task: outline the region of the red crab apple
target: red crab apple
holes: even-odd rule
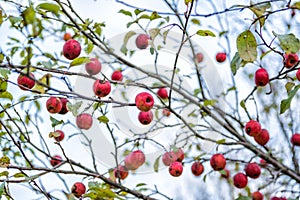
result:
[[[86,188],[84,184],[80,182],[75,182],[77,183],[74,183],[71,189],[72,194],[76,197],[79,198],[84,194],[85,194],[86,190]]]
[[[164,116],[169,117],[171,113],[170,110],[165,108],[165,110],[164,108],[162,112]]]
[[[71,39],[67,41],[66,41],[63,47],[63,54],[67,59],[72,60],[76,58],[80,55],[81,51],[81,47],[79,42],[77,40]]]
[[[56,97],[50,97],[46,102],[46,107],[49,113],[56,114],[54,113],[59,113],[61,111],[62,107],[62,101],[61,103],[60,98]]]
[[[284,197],[273,197],[269,200],[288,200]]]
[[[114,170],[114,174],[116,178],[121,178],[119,179],[123,180],[127,177],[129,173],[128,174],[128,169],[124,166],[123,165],[119,165],[117,169],[116,167]]]
[[[291,143],[296,146],[300,146],[300,134],[298,133],[296,133],[292,135],[291,139]]]
[[[100,97],[104,97],[108,95],[111,91],[111,85],[109,81],[105,80],[104,81],[102,80],[96,80],[93,85],[93,90],[96,96]]]
[[[20,74],[17,79],[17,83],[20,89],[24,90],[28,90],[33,88],[35,84],[35,80],[30,79],[30,78],[25,75]],[[33,74],[31,73],[29,73],[29,76],[34,79],[35,78]]]
[[[269,164],[263,159],[260,159],[260,165],[261,167],[265,167]]]
[[[68,41],[68,40],[72,39],[72,35],[69,33],[65,33],[63,37],[64,41]]]
[[[259,177],[261,173],[261,170],[258,164],[256,163],[249,163],[245,168],[246,175],[251,178],[255,179]]]
[[[296,77],[299,82],[300,80],[300,69],[298,69],[296,73]]]
[[[135,170],[139,167],[145,163],[145,155],[141,150],[138,150],[134,151],[129,154],[125,157],[124,163],[125,167],[129,170]]]
[[[136,107],[140,110],[143,111],[148,111],[152,108],[154,104],[154,100],[151,94],[150,94],[146,92],[142,92],[138,94],[137,94],[135,98]]]
[[[216,61],[220,63],[224,62],[226,59],[226,53],[222,52],[220,52],[216,54]]]
[[[268,84],[269,82],[269,76],[267,70],[263,68],[258,69],[255,73],[255,82],[256,86],[264,86]]]
[[[254,192],[252,194],[252,200],[263,200],[264,198],[262,194],[258,191]]]
[[[54,155],[52,159],[51,157],[50,164],[54,167],[58,165],[62,162],[62,157],[58,155]]]
[[[233,178],[233,182],[236,187],[238,188],[242,188],[246,187],[247,183],[248,183],[248,179],[246,175],[240,172],[236,174],[235,174]]]
[[[160,88],[157,92],[157,94],[160,98],[165,99],[169,98],[168,97],[168,93],[166,88]]]
[[[216,171],[219,171],[224,169],[226,165],[226,161],[225,157],[221,154],[217,153],[219,154],[215,154],[211,157],[210,162],[211,167]]]
[[[169,166],[174,162],[175,162],[177,158],[174,152],[172,151],[168,151],[170,152],[165,152],[162,157],[162,161],[165,166]]]
[[[177,177],[181,175],[183,170],[183,167],[181,162],[176,161],[172,163],[169,167],[169,171],[170,175],[175,176],[173,177]]]
[[[136,39],[135,43],[136,43],[137,48],[141,49],[145,49],[147,48],[149,44],[148,41],[150,38],[147,34],[139,34]]]
[[[261,130],[261,126],[260,123],[254,120],[250,120],[249,123],[248,121],[245,127],[245,132],[250,136],[254,136],[254,137],[260,134]]]
[[[58,130],[54,131],[60,135],[53,138],[58,142],[62,141],[63,140],[65,136],[64,132],[60,130]]]
[[[81,113],[83,114],[79,114],[76,118],[76,124],[78,128],[87,130],[91,128],[93,121],[92,116],[88,113]]]
[[[143,111],[141,111],[138,116],[138,120],[139,120],[141,124],[146,125],[150,124],[152,122],[153,118],[153,114],[151,110],[145,112]]]
[[[85,66],[86,72],[90,75],[94,75],[98,74],[101,70],[102,67],[100,61],[96,58],[90,58],[90,62],[86,63]]]
[[[67,103],[69,102],[67,98],[60,98],[61,104],[62,102],[62,107],[60,111],[59,110],[59,114],[66,114],[68,111],[67,107]]]
[[[291,13],[291,17],[294,17],[296,13],[294,9],[292,9]]]
[[[259,135],[255,136],[254,138],[257,143],[263,146],[268,143],[270,136],[269,138],[269,133],[266,129],[262,129]]]
[[[203,172],[204,171],[204,167],[203,167],[202,163],[201,163],[198,161],[197,161],[193,163],[191,167],[191,169],[192,173],[196,176],[200,176]]]
[[[182,162],[184,158],[184,150],[183,152],[182,148],[178,148],[180,149],[177,149],[177,151],[174,151],[175,155],[177,159],[175,159],[179,162]]]
[[[222,174],[221,172],[221,177],[228,179],[230,175],[230,171],[228,169],[224,169],[223,173],[221,170]]]
[[[204,53],[197,53],[196,55],[196,59],[197,63],[198,63],[202,62],[204,57],[203,54]]]
[[[111,78],[112,80],[117,81],[122,81],[123,80],[123,76],[121,71],[120,70],[116,70],[112,73]]]
[[[284,57],[285,59],[284,64],[286,68],[292,68],[299,60],[298,56],[297,54],[289,53],[290,54],[285,54]]]

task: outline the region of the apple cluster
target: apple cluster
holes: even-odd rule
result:
[[[264,68],[260,68],[255,72],[254,79],[255,83],[257,87],[262,87],[268,84],[270,80],[269,77],[268,71]],[[289,53],[290,54],[285,54],[284,57],[283,63],[285,68],[290,69],[294,67],[298,64],[299,60],[298,56],[297,54]],[[298,69],[296,73],[296,77],[300,82],[300,69]]]
[[[136,150],[131,152],[127,155],[126,156],[124,160],[124,164],[119,164],[113,171],[113,177],[109,177],[113,180],[114,180],[117,178],[123,180],[129,175],[129,170],[134,171],[136,170],[145,163],[146,158],[144,152],[140,150]]]
[[[240,172],[234,175],[233,180],[234,186],[238,188],[242,188],[246,187],[248,182],[248,178],[247,177],[254,179],[256,179],[260,176],[261,172],[260,166],[256,163],[251,163],[247,164],[244,171],[246,173]]]
[[[140,110],[138,117],[139,122],[144,125],[147,125],[151,123],[153,119],[153,114],[151,110],[153,108],[154,104],[154,99],[152,95],[147,92],[142,92],[138,94],[137,94],[135,98],[135,103],[136,107]]]
[[[245,131],[249,136],[254,137],[254,139],[258,144],[262,146],[266,145],[270,138],[269,133],[266,129],[262,129],[261,126],[261,125],[258,121],[254,120],[249,120],[251,121],[248,121],[245,127]]]
[[[123,180],[129,175],[129,171],[135,171],[145,163],[146,159],[144,152],[140,150],[135,150],[128,154],[124,160],[124,164],[119,164],[113,171],[113,179],[118,178]],[[139,111],[138,118],[139,122],[144,125],[150,124],[153,120],[153,114],[152,109],[154,105],[154,98],[149,92],[141,92],[135,96],[135,105]],[[183,172],[183,161],[185,156],[182,148],[176,148],[173,150],[165,152],[162,156],[162,163],[168,167],[169,174],[174,177],[179,177]],[[268,165],[262,158],[259,166],[256,162],[249,163],[245,166],[244,171],[236,173],[233,177],[233,185],[237,188],[245,188],[248,183],[248,178],[257,179],[261,175],[261,167]],[[113,72],[111,76],[111,81],[97,79],[93,84],[92,88],[95,95],[99,98],[103,98],[110,94],[111,90],[111,84],[119,81],[123,81],[122,69],[118,69]],[[246,134],[252,137],[257,144],[264,146],[268,143],[270,136],[268,130],[261,127],[261,124],[255,120],[251,120],[246,123],[245,128]],[[72,60],[78,57],[81,52],[81,48],[80,44],[77,40],[73,39],[71,33],[66,33],[63,38],[65,41],[63,48],[63,54],[67,59]],[[65,98],[51,96],[46,102],[47,111],[52,114],[66,114],[68,110],[67,106],[68,100]],[[222,153],[215,153],[210,159],[210,165],[214,171],[221,171],[221,177],[228,179],[230,176],[230,172],[226,167],[226,159]],[[36,82],[34,74],[30,72],[20,74],[17,80],[17,84],[21,90],[30,90],[34,87]],[[93,119],[91,114],[87,113],[82,113],[76,116],[76,124],[79,129],[87,130],[91,128],[93,124]],[[268,71],[264,68],[260,68],[255,72],[254,79],[255,85],[258,87],[266,86],[270,81]],[[85,64],[86,73],[91,76],[95,76],[101,72],[102,66],[98,58],[90,58],[89,62]],[[297,55],[291,53],[284,55],[284,66],[288,69],[292,68],[299,63],[299,59]],[[146,34],[139,34],[135,41],[137,48],[142,50],[148,48],[150,37]],[[70,190],[75,197],[80,198],[85,194],[86,188],[84,184],[80,182],[75,182]],[[204,166],[200,161],[196,160],[191,164],[191,171],[194,176],[200,176],[204,171]],[[165,87],[160,87],[155,94],[163,101],[167,101],[169,97],[169,93]],[[56,142],[61,142],[65,136],[64,132],[60,130],[56,130],[50,133],[50,137],[53,137]],[[63,163],[63,158],[58,155],[53,155],[50,161],[51,166],[56,167]],[[300,146],[300,133],[294,133],[290,140],[293,146]],[[218,52],[215,57],[217,62],[222,63],[226,61],[226,52]],[[260,191],[252,192],[252,199],[257,200],[262,200],[263,196]],[[195,59],[197,63],[203,62],[204,58],[203,53],[197,53]],[[163,111],[163,116],[170,116],[171,112],[166,107]],[[271,200],[284,200],[284,197],[272,197]],[[295,75],[300,82],[300,68]]]
[[[177,177],[181,175],[183,171],[183,166],[182,162],[184,158],[184,150],[183,152],[182,148],[176,148],[176,149],[171,151],[165,152],[162,156],[162,161],[164,165],[169,167],[169,169],[168,169],[171,176]]]

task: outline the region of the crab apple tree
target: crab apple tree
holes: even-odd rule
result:
[[[259,0],[224,1],[169,0],[145,1],[110,1],[30,0],[3,0],[0,4],[0,144],[1,148],[0,163],[0,199],[92,199],[142,199],[147,200],[162,199],[216,199],[233,200],[285,199],[294,200],[300,198],[300,142],[299,109],[300,69],[299,64],[300,42],[299,22],[300,16],[300,1]]]

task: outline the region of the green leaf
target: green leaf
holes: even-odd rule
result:
[[[9,16],[8,18],[12,26],[15,26],[13,25],[17,24],[22,21],[23,18],[21,17]]]
[[[240,105],[242,108],[246,110],[245,100],[241,100]]]
[[[150,51],[151,55],[153,55],[155,51],[156,50],[152,47],[151,46]]]
[[[203,181],[206,182],[207,174],[205,174],[203,178]]]
[[[10,92],[6,91],[1,93],[0,94],[0,98],[9,99],[12,101],[13,100],[13,96]]]
[[[214,33],[209,30],[198,30],[196,34],[200,36],[209,36],[216,37]]]
[[[201,93],[201,88],[198,88],[194,90],[194,96],[199,96],[197,95]]]
[[[221,175],[227,175],[227,174],[226,170],[222,169],[224,170],[219,171]]]
[[[134,11],[135,15],[137,15],[145,11],[143,10],[135,9]]]
[[[100,122],[107,124],[109,121],[109,119],[105,116],[101,116],[97,118]]]
[[[191,22],[196,25],[201,25],[200,21],[198,19],[194,18],[190,20],[192,21]]]
[[[226,141],[226,139],[222,139],[215,142],[218,144],[224,144]]]
[[[56,131],[57,132],[50,132],[48,136],[50,137],[48,138],[53,138],[58,137],[62,134],[61,133]]]
[[[133,17],[132,16],[132,13],[129,11],[127,11],[123,9],[122,9],[118,12],[123,14],[129,16]]]
[[[3,183],[1,183],[0,188],[0,196],[2,196],[4,192],[6,181],[3,181]]]
[[[300,2],[295,2],[292,7],[296,9],[300,9]]]
[[[240,196],[236,199],[234,200],[251,200],[252,198],[245,196]]]
[[[262,53],[261,57],[260,55],[260,60],[262,60],[265,56],[271,52],[272,52],[272,50],[268,50],[268,51]]]
[[[290,53],[297,53],[299,51],[300,47],[300,42],[298,38],[293,34],[292,33],[288,34],[283,34],[285,35],[276,34],[273,30],[273,34],[278,37],[280,43],[279,45],[287,54]]]
[[[3,17],[4,17],[2,13],[3,12],[0,8],[0,26],[3,22]]]
[[[126,26],[128,28],[133,24],[137,22],[135,21],[131,22],[128,22]]]
[[[4,56],[1,52],[0,54],[0,65],[2,63],[4,59]]]
[[[62,120],[58,120],[51,116],[50,115],[50,120],[52,123],[52,127],[54,127],[58,125],[62,124],[65,122]]]
[[[0,93],[5,92],[7,89],[7,81],[5,81],[5,80],[0,78]]]
[[[13,177],[18,178],[26,177],[26,175],[24,173],[20,172],[15,174],[14,173]]]
[[[146,14],[144,14],[140,16],[137,20],[142,19],[150,19],[150,16]]]
[[[48,73],[44,75],[42,75],[44,76],[40,78],[39,81],[40,82],[50,87],[50,79],[52,76],[52,74]],[[47,91],[45,91],[45,87],[38,83],[36,83],[34,87],[32,89],[33,91],[39,93],[39,94],[43,94]]]
[[[150,18],[151,21],[157,19],[161,18],[161,16],[155,11],[151,13]]]
[[[295,88],[288,93],[288,98],[281,101],[280,108],[280,114],[284,113],[286,110],[290,108],[290,105],[292,100],[296,94],[300,87],[300,85],[297,85]]]
[[[87,54],[90,54],[92,51],[94,47],[94,44],[91,42],[90,41],[85,49],[84,49]]]
[[[135,186],[138,187],[139,187],[147,185],[146,183],[139,183]]]
[[[156,38],[159,33],[160,33],[160,29],[158,28],[153,28],[149,30],[150,37],[153,41],[155,38],[155,36]]]
[[[120,50],[122,54],[123,53],[125,55],[127,55],[128,49],[127,50],[126,46],[122,45]]]
[[[84,64],[90,62],[90,58],[88,57],[77,57],[79,58],[75,58],[70,64],[70,68],[72,66],[76,66]]]
[[[4,176],[7,177],[8,177],[9,173],[8,171],[4,171],[0,173],[0,177]]]
[[[132,31],[129,31],[129,33],[128,31],[124,37],[123,42],[125,44],[122,44],[126,47],[129,40],[132,36],[136,35],[136,32]]]
[[[228,34],[228,31],[222,31],[219,33],[219,37],[221,37],[223,35]]]
[[[167,36],[171,29],[169,29],[163,32],[163,43],[166,44],[166,42]]]
[[[84,195],[84,197],[90,197],[92,199],[121,199],[119,200],[123,199],[121,198],[111,190],[108,188],[104,189],[99,187],[95,187],[89,188],[89,192]]]
[[[57,4],[49,3],[42,3],[38,5],[37,8],[40,9],[48,11],[56,15],[57,17],[59,14],[60,8]]]
[[[78,110],[81,106],[83,102],[81,100],[80,102],[76,102],[73,106],[70,102],[67,102],[67,109],[71,112],[72,112],[73,115],[76,116],[78,115]]]
[[[290,92],[295,85],[296,84],[292,82],[288,82],[289,83],[286,83],[285,87],[288,94]]]
[[[36,18],[36,14],[34,8],[31,6],[29,7],[22,12],[22,16],[25,22],[26,27],[28,24],[32,24],[34,23]]]
[[[204,102],[204,106],[212,106],[218,101],[216,100],[212,99],[214,100],[205,100]]]
[[[187,6],[190,2],[191,4],[193,0],[184,0],[184,1]]]
[[[6,69],[0,69],[0,74],[3,78],[8,79],[8,75],[12,73],[8,70]]]
[[[4,156],[0,158],[0,166],[1,168],[5,168],[9,166],[10,164],[10,158],[8,156]]]
[[[236,75],[238,69],[240,68],[242,60],[240,57],[238,52],[236,52],[232,60],[231,61],[230,65],[232,73],[234,74],[232,75]]]
[[[154,166],[154,171],[157,172],[158,172],[159,164],[159,163],[161,156],[160,156],[158,157],[157,157],[154,163],[153,168]]]
[[[256,60],[257,56],[257,44],[256,39],[250,30],[247,30],[243,32],[237,37],[237,47],[240,58],[244,60],[245,61],[252,62]]]
[[[271,7],[271,5],[268,1],[268,3],[257,5],[250,7],[248,8],[259,18],[260,26],[261,28],[264,25],[265,21],[265,17],[262,17],[266,11],[267,9]]]

